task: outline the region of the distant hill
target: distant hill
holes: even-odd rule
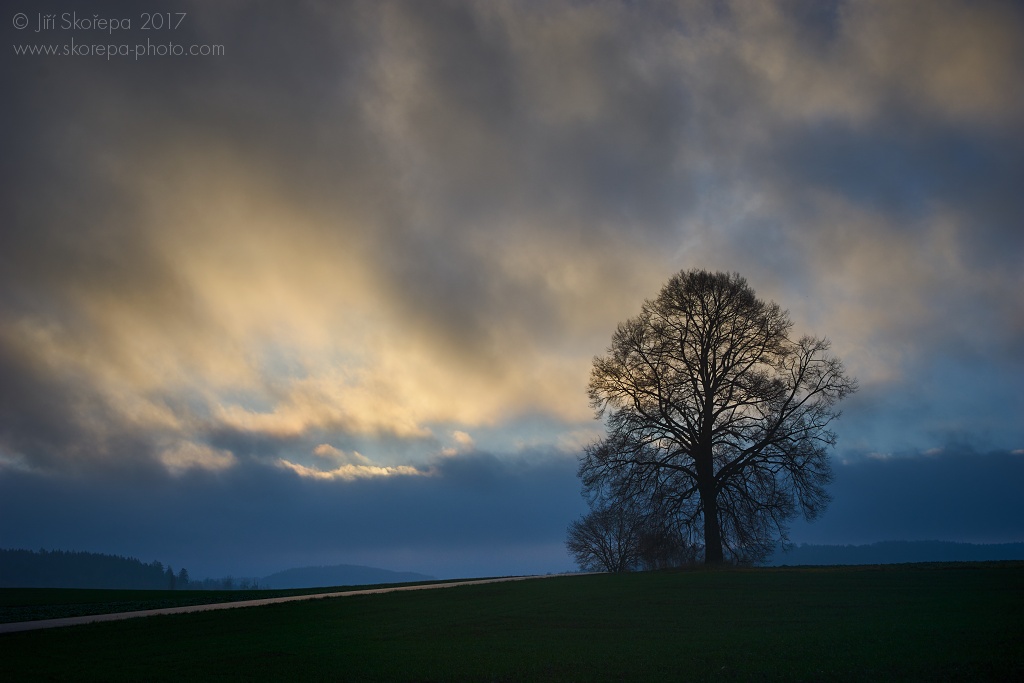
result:
[[[185,587],[188,583],[188,572],[184,570],[177,574],[157,561],[146,564],[134,558],[85,552],[7,549],[0,549],[0,587],[92,588],[127,589],[168,589]]]
[[[276,589],[295,588],[304,588],[412,582],[435,580],[435,577],[411,572],[399,572],[364,566],[340,564],[342,565],[295,568],[275,573],[260,580],[260,587]]]
[[[934,562],[1024,560],[1024,543],[990,544],[978,544],[938,541],[886,541],[865,545],[818,545],[802,544],[784,552],[778,550],[767,564],[771,566],[792,565],[835,565],[886,564],[918,562]]]

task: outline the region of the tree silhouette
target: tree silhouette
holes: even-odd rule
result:
[[[828,353],[829,341],[812,337],[790,338],[792,323],[776,303],[763,303],[740,275],[691,270],[673,276],[654,301],[645,301],[638,316],[619,325],[606,355],[594,359],[588,394],[598,417],[606,419],[607,437],[585,449],[579,471],[585,490],[602,491],[605,498],[632,501],[666,512],[693,542],[702,541],[705,563],[764,559],[779,539],[785,541],[788,520],[800,513],[812,520],[830,501],[825,487],[832,479],[826,450],[837,440],[827,425],[839,415],[835,404],[856,389],[856,381],[846,375],[841,361]]]
[[[641,539],[643,534],[644,518],[627,505],[612,504],[605,507],[597,508],[570,524],[566,545],[567,549],[581,568],[588,571],[622,572],[636,569],[640,560]]]
[[[661,511],[640,505],[634,500],[605,496],[591,496],[591,511],[569,525],[565,546],[581,569],[592,571],[623,572],[639,569],[652,570],[683,566],[695,562],[695,549],[683,534],[679,533],[673,521]]]
[[[160,589],[168,587],[168,575],[163,564],[157,561],[145,564],[134,558],[83,552],[41,549],[37,552],[17,549],[0,549],[0,587],[98,588],[129,589]],[[179,588],[182,587],[179,573]]]

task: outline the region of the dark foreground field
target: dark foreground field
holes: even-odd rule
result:
[[[578,576],[427,591],[320,600],[198,614],[165,616],[50,630],[0,635],[0,680],[588,680],[1024,680],[1024,563],[773,569]]]
[[[321,594],[328,592],[434,584],[439,581],[334,587],[330,588],[213,590],[140,590],[33,588],[0,588],[0,624],[84,616],[122,612],[130,612],[221,603],[231,603],[270,598]],[[441,583],[459,583],[459,579]]]

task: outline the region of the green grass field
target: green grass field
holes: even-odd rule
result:
[[[539,580],[281,604],[264,607],[149,618],[40,631],[0,635],[0,681],[73,680],[476,680],[1024,680],[1024,563],[942,565],[898,565],[868,568],[797,568],[674,572],[546,578]]]

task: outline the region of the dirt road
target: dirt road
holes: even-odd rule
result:
[[[418,590],[436,589],[543,578],[555,575],[537,575],[484,579],[406,586],[399,586],[269,598],[231,602],[194,605],[166,608],[31,621],[7,623],[0,623],[0,634],[5,633],[52,628],[98,622],[119,620],[158,615],[187,613],[258,606],[295,601]]]

